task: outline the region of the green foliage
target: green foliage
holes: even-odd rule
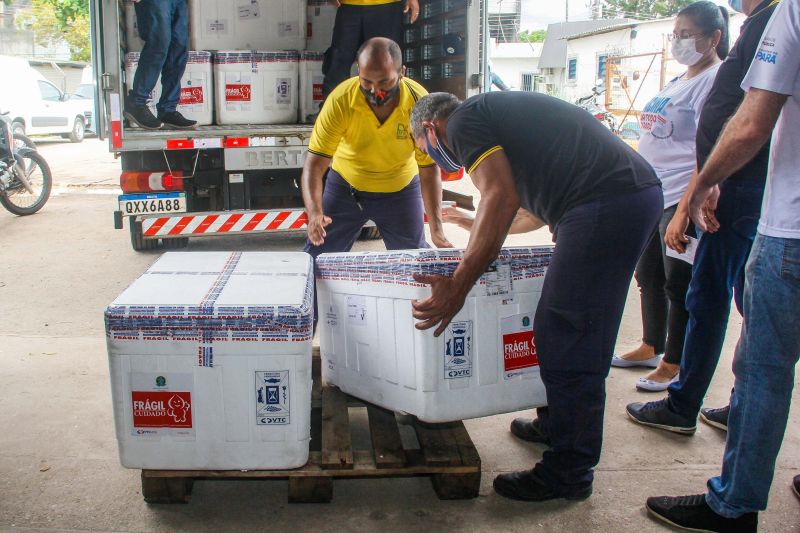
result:
[[[694,0],[605,0],[604,13],[607,16],[614,16],[618,13],[624,17],[636,18],[636,14],[647,19],[667,17],[677,14],[680,10],[696,1]]]
[[[90,25],[88,0],[33,0],[31,10],[27,12],[19,13],[17,19],[20,27],[34,31],[36,42],[43,46],[50,46],[65,40],[70,49],[71,60],[78,61],[90,61]]]
[[[518,34],[518,38],[520,42],[540,43],[544,42],[547,34],[546,30],[524,30]]]

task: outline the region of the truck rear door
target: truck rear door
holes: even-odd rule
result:
[[[89,0],[89,13],[91,21],[92,67],[92,76],[94,83],[94,128],[98,139],[105,139],[108,135],[108,118],[106,114],[107,107],[105,97],[106,93],[104,83],[103,72],[114,72],[104,69],[105,50],[103,43],[104,38],[103,25],[103,3],[99,0]]]

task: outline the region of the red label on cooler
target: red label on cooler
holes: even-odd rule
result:
[[[251,84],[226,84],[225,89],[225,97],[226,101],[232,101],[249,102],[251,99]]]
[[[522,331],[520,332],[503,334],[503,350],[504,368],[506,372],[539,365],[534,340],[534,335],[533,331]]]
[[[204,102],[203,93],[203,87],[182,87],[180,91],[180,96],[179,105],[188,105],[201,104]]]
[[[191,392],[157,391],[132,391],[133,424],[135,428],[192,428]]]
[[[313,84],[312,91],[312,99],[315,101],[321,101],[323,98],[323,84]]]

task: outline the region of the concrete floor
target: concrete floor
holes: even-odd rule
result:
[[[40,529],[138,531],[189,530],[228,530],[405,531],[409,530],[508,531],[661,531],[663,527],[646,516],[643,505],[647,495],[703,493],[706,479],[719,472],[725,434],[701,423],[695,437],[684,437],[642,428],[630,422],[623,411],[627,402],[661,397],[635,392],[633,383],[645,371],[613,369],[608,382],[604,451],[597,472],[592,499],[575,504],[556,503],[528,504],[505,500],[492,492],[490,483],[496,473],[528,468],[542,455],[543,447],[519,442],[507,432],[514,413],[466,422],[481,455],[484,471],[480,498],[469,501],[438,501],[427,478],[352,480],[335,480],[332,504],[288,506],[286,481],[197,481],[190,504],[181,506],[146,505],[140,497],[139,473],[119,466],[112,416],[102,313],[107,304],[158,257],[156,253],[135,253],[129,248],[127,232],[112,229],[113,195],[90,193],[113,182],[116,169],[98,141],[81,145],[58,144],[41,148],[57,175],[58,192],[39,215],[20,219],[0,210],[0,243],[3,248],[0,284],[0,530]],[[792,477],[800,472],[800,432],[795,404],[776,472],[768,510],[760,518],[761,531],[778,532],[800,531],[800,503],[788,487]],[[189,250],[297,250],[303,242],[299,236],[246,237],[192,241]],[[742,320],[733,314],[719,370],[708,396],[707,405],[717,406],[725,403],[732,383],[729,362]],[[637,344],[641,333],[638,293],[632,287],[618,342],[620,352]],[[549,234],[543,232],[511,238],[507,244],[546,243]],[[448,227],[448,234],[457,246],[466,244],[467,233]],[[380,246],[374,243],[358,243],[361,249]],[[471,190],[468,183],[459,183],[459,190]],[[99,161],[87,168],[82,161]]]

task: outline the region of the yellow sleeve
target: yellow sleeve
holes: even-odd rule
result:
[[[339,91],[334,91],[326,100],[314,124],[309,144],[308,151],[315,154],[329,158],[333,157],[342,138],[347,128],[350,116],[349,106],[345,105],[346,96]]]
[[[429,167],[435,165],[435,163],[428,155],[421,151],[415,146],[415,157],[417,164],[419,168]]]

